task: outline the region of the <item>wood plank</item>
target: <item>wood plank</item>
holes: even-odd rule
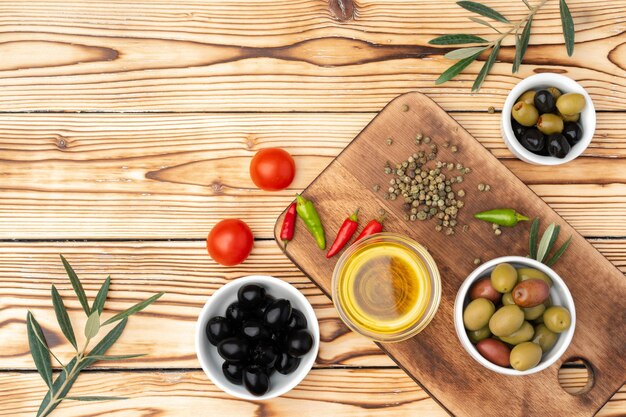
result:
[[[371,119],[375,114],[272,114],[0,114],[0,150],[3,170],[0,186],[0,239],[127,238],[203,238],[215,222],[225,217],[241,217],[249,223],[257,237],[269,238],[275,219],[294,194],[310,183]],[[599,113],[597,135],[584,157],[561,167],[557,176],[550,168],[532,166],[513,159],[500,138],[498,114],[453,113],[454,117],[496,155],[504,159],[505,164],[579,231],[587,236],[626,236],[626,172],[623,160],[626,155],[626,133],[621,114]],[[247,174],[250,159],[259,148],[282,146],[295,156],[299,169],[292,187],[282,192],[266,193],[255,188]]]
[[[111,352],[125,353],[138,351],[148,353],[148,357],[96,365],[100,367],[127,368],[197,368],[193,339],[195,320],[206,299],[225,282],[252,273],[274,275],[295,285],[302,290],[314,307],[319,320],[322,341],[317,367],[350,366],[391,366],[395,365],[374,343],[348,330],[341,322],[330,301],[282,253],[273,241],[257,241],[250,258],[237,268],[226,268],[216,265],[206,254],[203,241],[187,242],[52,242],[28,243],[10,242],[0,243],[0,340],[4,341],[0,359],[0,369],[34,369],[28,352],[25,325],[26,310],[30,309],[42,325],[53,349],[64,358],[71,356],[72,348],[60,332],[51,306],[50,287],[55,284],[66,301],[77,334],[82,334],[83,313],[73,293],[57,254],[62,253],[72,262],[85,287],[88,297],[93,298],[106,275],[111,274],[113,281],[105,314],[116,313],[154,292],[164,291],[168,294],[148,310],[131,319],[124,334]],[[597,249],[626,274],[626,240],[591,240]],[[164,334],[181,336],[163,338]]]
[[[329,236],[335,234],[347,207],[360,207],[363,214],[372,219],[381,206],[386,212],[385,230],[413,238],[427,245],[441,273],[441,301],[436,317],[417,335],[401,342],[379,344],[415,381],[421,383],[451,414],[470,416],[473,410],[481,409],[482,416],[499,416],[501,403],[515,409],[525,408],[530,415],[554,415],[566,410],[573,416],[585,416],[597,412],[622,385],[626,358],[621,356],[626,329],[614,326],[606,317],[620,316],[625,307],[626,283],[622,273],[615,268],[541,200],[427,96],[417,93],[402,95],[389,103],[359,135],[301,195],[316,202],[316,208],[322,218],[331,219],[324,225]],[[525,377],[513,378],[470,365],[468,354],[459,349],[452,319],[454,300],[459,286],[475,267],[470,261],[477,256],[488,259],[502,256],[527,253],[528,224],[507,230],[499,237],[494,237],[492,228],[474,219],[471,214],[494,207],[512,207],[531,216],[540,216],[545,223],[558,223],[565,236],[571,236],[571,246],[554,270],[565,278],[576,305],[576,335],[568,345],[562,361],[569,357],[585,357],[596,370],[593,387],[581,399],[556,389],[558,365]],[[430,146],[440,147],[428,158],[463,164],[473,169],[460,186],[453,185],[453,190],[466,189],[465,209],[459,210],[458,223],[472,228],[469,234],[456,229],[456,236],[434,232],[435,220],[411,223],[403,219],[402,202],[383,200],[382,193],[371,191],[387,159],[399,161],[416,151],[415,136],[418,132],[433,138]],[[312,239],[295,238],[284,250],[289,258],[329,295],[335,260],[327,260]],[[461,149],[456,154],[443,146],[443,132],[454,132]],[[395,131],[393,146],[372,147],[370,143]],[[498,180],[486,195],[479,196],[478,184]],[[594,281],[594,293],[589,291],[588,270],[601,278]],[[524,396],[512,397],[509,392],[523,392]],[[603,294],[602,302],[598,302],[597,293]],[[281,229],[278,218],[276,233]],[[425,169],[434,169],[433,162]],[[611,339],[601,336],[611,333]]]
[[[366,0],[357,2],[356,19],[338,23],[329,10],[326,2],[315,0],[287,1],[227,1],[211,4],[193,0],[174,2],[53,0],[5,3],[1,6],[0,67],[0,111],[54,110],[67,111],[103,110],[122,111],[166,110],[171,111],[375,111],[399,94],[418,89],[430,94],[448,110],[484,110],[489,105],[500,107],[508,91],[520,79],[537,72],[557,71],[579,80],[591,94],[599,110],[624,109],[626,81],[624,76],[626,0],[570,0],[570,8],[577,26],[576,56],[568,59],[563,44],[557,2],[549,3],[533,22],[533,34],[524,65],[518,74],[510,75],[514,51],[510,41],[502,50],[501,62],[496,63],[479,96],[470,93],[470,86],[483,63],[473,63],[457,81],[435,87],[434,80],[452,63],[441,55],[450,49],[432,47],[426,43],[436,35],[464,29],[479,35],[492,36],[487,29],[466,19],[472,15],[448,0],[415,2]],[[515,21],[528,12],[521,2],[491,0],[487,1]]]
[[[144,415],[165,415],[169,416],[204,415],[210,410],[212,414],[236,417],[241,416],[261,415],[266,417],[283,415],[348,417],[370,415],[395,417],[425,415],[432,417],[448,417],[447,413],[432,399],[401,371],[397,369],[314,369],[294,390],[276,399],[260,402],[243,401],[229,396],[215,387],[201,371],[175,372],[110,372],[84,373],[71,391],[73,395],[89,395],[100,394],[126,396],[129,400],[89,403],[66,401],[60,405],[58,413],[66,417],[102,415],[117,417]],[[36,373],[0,373],[0,390],[4,391],[4,395],[0,395],[0,416],[23,417],[34,415],[45,393],[45,384]],[[624,415],[626,395],[626,386],[623,386],[599,412],[595,417],[615,417]]]

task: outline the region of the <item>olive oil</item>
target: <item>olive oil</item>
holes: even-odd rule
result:
[[[386,335],[402,333],[416,324],[428,310],[433,290],[428,267],[416,252],[401,244],[387,241],[375,241],[358,249],[348,257],[339,273],[338,280],[339,302],[349,321],[366,332],[375,335]]]

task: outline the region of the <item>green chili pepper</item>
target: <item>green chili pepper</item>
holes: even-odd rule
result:
[[[529,218],[516,212],[514,209],[494,209],[492,210],[486,211],[474,214],[474,217],[480,220],[496,224],[503,226],[511,227],[516,225],[520,221],[525,221],[529,220]]]
[[[323,227],[316,209],[312,202],[297,194],[297,202],[296,209],[298,216],[302,219],[310,233],[315,239],[319,248],[324,250],[326,246],[325,236]]]

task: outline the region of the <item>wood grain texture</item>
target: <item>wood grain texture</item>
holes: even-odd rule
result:
[[[485,110],[488,105],[500,107],[508,91],[519,80],[534,73],[548,71],[564,73],[584,84],[599,110],[623,110],[626,93],[626,36],[624,28],[626,1],[572,0],[568,3],[577,26],[576,51],[573,58],[568,58],[563,45],[557,2],[550,2],[533,23],[533,37],[520,73],[510,75],[514,49],[509,41],[479,95],[470,94],[470,87],[482,63],[473,63],[458,80],[436,87],[434,80],[453,62],[442,57],[450,49],[431,47],[427,42],[436,35],[458,31],[459,26],[472,33],[492,36],[487,29],[466,19],[472,14],[446,0],[390,1],[367,0],[358,2],[353,20],[339,22],[326,1],[308,0],[202,2],[189,0],[173,2],[55,0],[5,3],[1,6],[0,64],[0,111],[50,110],[67,111],[103,110],[122,111],[170,110],[174,111],[375,111],[399,94],[419,89],[430,94],[447,110]],[[491,0],[487,2],[512,19],[519,19],[528,12],[520,1]]]
[[[0,239],[129,238],[204,238],[215,222],[225,217],[236,216],[248,222],[257,237],[271,238],[274,220],[292,198],[322,171],[372,118],[375,114],[272,114],[123,114],[0,114]],[[531,166],[513,158],[502,142],[497,114],[454,113],[453,116],[562,216],[585,236],[626,236],[626,169],[626,131],[621,113],[599,113],[597,133],[585,156],[559,168],[559,175],[553,175],[552,168]],[[256,150],[276,146],[285,148],[296,157],[298,172],[292,187],[282,192],[268,193],[256,189],[248,176],[248,165]]]
[[[194,349],[193,335],[196,318],[206,299],[223,284],[246,274],[269,274],[285,280],[302,290],[314,307],[320,323],[321,345],[316,367],[353,366],[396,366],[373,342],[348,330],[341,322],[331,302],[280,250],[273,241],[256,242],[251,257],[237,268],[225,268],[216,264],[206,255],[204,242],[191,242],[77,242],[0,243],[0,340],[4,340],[0,358],[0,369],[34,369],[28,350],[25,329],[26,310],[31,309],[42,326],[53,350],[63,358],[71,356],[72,348],[61,333],[53,313],[50,297],[50,288],[53,283],[63,296],[78,335],[85,320],[83,312],[73,292],[58,256],[62,252],[75,267],[90,299],[94,297],[105,275],[112,275],[112,285],[104,314],[111,316],[151,293],[162,291],[168,293],[161,300],[129,321],[126,332],[110,352],[145,352],[150,356],[124,361],[95,364],[101,368],[199,368]],[[591,243],[622,271],[626,274],[626,240],[596,240]]]
[[[393,100],[379,114],[317,179],[303,192],[303,196],[314,200],[330,237],[335,235],[347,207],[359,207],[366,218],[374,218],[380,206],[386,211],[385,230],[414,238],[428,246],[442,276],[441,304],[431,323],[419,334],[402,342],[381,344],[383,350],[454,415],[470,416],[479,408],[484,416],[499,416],[501,403],[530,415],[556,415],[564,410],[573,416],[585,416],[597,412],[623,384],[626,359],[623,355],[626,329],[615,325],[611,317],[620,317],[626,308],[626,281],[621,273],[615,268],[527,187],[483,148],[433,101],[424,95],[413,92]],[[454,330],[453,307],[458,288],[475,266],[470,261],[476,257],[487,259],[509,255],[527,254],[528,224],[509,229],[496,238],[489,225],[471,218],[473,213],[493,208],[494,204],[500,207],[512,207],[532,217],[540,216],[543,222],[560,224],[562,235],[572,236],[572,243],[554,270],[563,277],[575,301],[577,315],[576,332],[565,353],[550,367],[536,374],[513,378],[471,365],[471,358],[461,347]],[[455,237],[434,232],[435,220],[410,223],[402,219],[401,201],[383,200],[382,193],[372,192],[372,183],[377,181],[386,161],[399,162],[416,151],[415,133],[431,136],[440,149],[436,160],[459,162],[472,168],[463,183],[452,188],[466,190],[465,207],[459,212],[458,223],[470,225],[470,232],[463,232],[458,228]],[[286,254],[327,294],[331,294],[331,277],[337,259],[327,260],[311,238],[294,239],[285,249]],[[592,363],[595,376],[593,387],[585,395],[575,396],[556,389],[558,367],[571,357],[582,357]],[[462,147],[457,155],[442,147],[442,132],[453,132]],[[393,146],[370,146],[374,140],[395,131]],[[498,180],[489,193],[480,193],[475,189],[480,182],[492,182]],[[588,271],[595,271],[594,292],[589,292]],[[524,396],[512,397],[509,392],[523,392]],[[420,114],[418,124],[413,120]],[[280,230],[280,218],[276,230]],[[596,297],[603,293],[601,301]]]
[[[424,416],[433,417],[445,417],[450,416],[408,377],[399,369],[350,369],[314,370],[294,390],[278,398],[261,402],[239,400],[227,395],[214,386],[201,371],[178,372],[174,371],[125,373],[111,372],[83,373],[71,391],[73,395],[92,395],[96,393],[129,397],[129,400],[89,403],[66,401],[61,405],[56,415],[67,417],[82,417],[104,415],[113,417],[132,416],[148,416],[152,417],[216,415],[233,416],[238,415],[271,417],[296,415],[306,417],[332,416],[341,417],[369,416],[402,417]],[[1,373],[0,379],[0,416],[21,417],[32,417],[45,393],[44,383],[36,373]],[[622,388],[600,411],[595,417],[614,417],[623,416],[626,387]],[[569,383],[578,383],[572,377]]]

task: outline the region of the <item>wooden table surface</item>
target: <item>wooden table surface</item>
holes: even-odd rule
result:
[[[193,0],[169,1],[30,0],[0,2],[0,336],[0,416],[33,416],[45,391],[28,351],[25,322],[27,308],[38,318],[53,349],[64,359],[73,351],[58,329],[49,294],[53,283],[64,296],[77,330],[85,323],[57,254],[63,253],[74,266],[91,298],[108,273],[114,278],[105,315],[115,313],[160,290],[168,293],[148,310],[133,317],[111,354],[145,352],[148,356],[122,362],[99,363],[79,378],[72,393],[129,396],[129,400],[99,403],[65,402],[54,415],[73,416],[253,416],[447,415],[441,407],[405,375],[372,342],[346,330],[329,301],[278,249],[272,235],[273,221],[298,191],[305,187],[394,96],[417,89],[433,98],[624,273],[626,266],[626,0],[567,0],[577,27],[575,56],[568,58],[563,47],[557,0],[550,1],[534,20],[532,41],[519,74],[510,75],[513,46],[503,46],[499,60],[478,95],[469,91],[481,63],[474,64],[456,80],[436,87],[433,80],[451,63],[426,42],[434,36],[464,30],[480,35],[490,35],[484,28],[467,20],[468,14],[450,0],[360,0],[354,3],[355,19],[341,22],[326,0]],[[309,298],[319,317],[322,341],[316,367],[298,387],[279,399],[258,403],[236,400],[209,383],[195,357],[193,338],[195,320],[207,297],[227,281],[251,273],[271,274],[294,284]],[[562,73],[579,81],[591,95],[598,112],[595,139],[582,157],[560,168],[535,167],[514,159],[503,143],[499,131],[500,108],[509,89],[523,77],[546,71]],[[257,239],[250,259],[233,268],[218,267],[206,254],[204,239],[216,220],[237,216],[249,223]],[[294,155],[299,171],[289,190],[269,194],[254,188],[246,169],[255,151],[268,147],[283,147]],[[600,416],[626,416],[626,385],[598,412]],[[521,0],[485,0],[513,20],[527,13]],[[574,366],[562,371],[563,386],[581,386],[585,371]],[[590,270],[590,289],[595,278]]]

